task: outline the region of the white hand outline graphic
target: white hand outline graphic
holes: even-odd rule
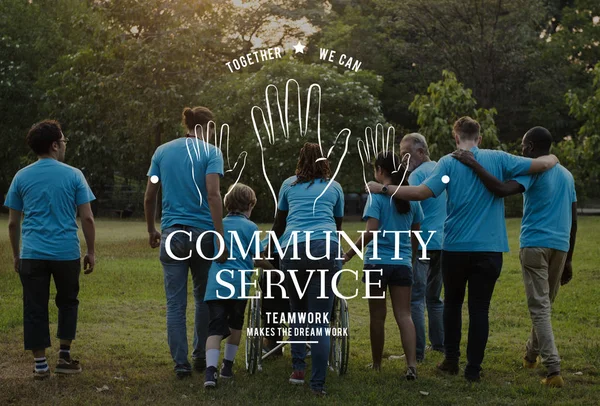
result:
[[[219,135],[216,134],[216,123],[211,120],[207,124],[207,133],[210,134],[212,129],[215,135],[214,139],[215,153],[223,155],[222,149],[223,143],[223,139],[226,139],[225,144],[225,153],[224,166],[226,162],[226,166],[225,174],[235,171],[242,160],[241,168],[232,187],[238,183],[246,166],[247,152],[243,151],[239,154],[232,169],[229,156],[229,125],[225,123],[221,125]],[[202,205],[202,195],[194,174],[194,156],[198,162],[201,160],[200,146],[199,139],[203,141],[202,145],[206,156],[210,153],[207,138],[204,133],[203,127],[199,124],[194,127],[194,138],[186,137],[186,147],[192,167],[191,171],[193,181],[198,192],[199,198],[199,204]],[[194,153],[190,150],[190,144]]]
[[[375,127],[375,138],[373,138],[373,129],[369,126],[365,127],[365,141],[359,138],[357,141],[357,147],[362,166],[363,181],[366,189],[369,195],[368,204],[371,205],[371,193],[366,179],[365,164],[371,162],[382,152],[385,157],[390,152],[389,145],[391,140],[392,147],[391,151],[393,159],[393,164],[394,170],[392,174],[396,173],[400,170],[402,163],[406,160],[405,169],[399,186],[403,184],[407,174],[410,163],[410,153],[406,153],[397,164],[395,156],[395,127],[389,126],[386,134],[384,134],[384,128],[381,123],[377,123]],[[398,187],[390,198],[390,203],[399,189]],[[379,141],[381,137],[381,150],[379,148]]]
[[[251,112],[253,126],[259,145],[261,153],[261,162],[263,175],[269,187],[275,204],[274,217],[277,212],[278,200],[273,187],[266,170],[265,159],[265,150],[256,117],[255,112],[259,111],[262,117],[262,122],[267,134],[268,143],[273,146],[276,141],[275,130],[273,124],[273,116],[270,103],[269,94],[269,89],[275,89],[277,107],[284,139],[289,139],[290,132],[289,125],[289,107],[290,85],[292,83],[296,85],[298,97],[298,106],[299,136],[304,138],[308,129],[309,116],[311,101],[311,95],[314,89],[318,94],[317,127],[317,140],[322,156],[316,160],[316,162],[328,159],[336,145],[339,138],[342,134],[346,134],[344,151],[332,176],[322,193],[317,197],[313,203],[313,215],[315,210],[317,201],[327,190],[335,179],[340,169],[348,150],[348,146],[351,130],[347,128],[342,129],[336,137],[332,145],[328,150],[326,156],[323,152],[320,123],[321,105],[321,88],[319,84],[315,83],[311,84],[308,90],[306,108],[304,116],[304,129],[302,119],[302,106],[300,88],[299,84],[295,79],[290,79],[286,82],[285,93],[285,114],[283,113],[280,102],[278,88],[273,84],[267,85],[265,89],[265,98],[268,120],[263,109],[258,106],[253,106]]]

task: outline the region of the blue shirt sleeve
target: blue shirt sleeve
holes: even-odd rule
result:
[[[371,194],[368,199],[364,209],[363,220],[367,220],[369,218],[374,218],[380,221],[381,212],[381,208],[380,201],[383,199],[378,198]]]
[[[159,150],[157,149],[153,155],[151,160],[151,164],[147,174],[148,177],[155,176],[156,176],[160,179],[161,178],[160,174],[160,170],[159,161],[160,163],[159,154]]]
[[[278,209],[284,211],[289,211],[289,204],[287,198],[287,192],[290,188],[289,183],[288,181],[284,181],[281,187],[279,192],[278,203]]]
[[[535,175],[521,175],[523,176],[518,176],[513,179],[524,187],[525,191],[529,190],[529,189],[533,184]]]
[[[526,175],[529,171],[532,163],[532,159],[523,157],[516,156],[502,151],[500,151],[501,162],[505,179],[510,179],[520,175]]]
[[[440,159],[434,168],[432,172],[428,178],[424,181],[422,183],[430,189],[433,193],[436,198],[441,195],[447,187],[448,184],[442,182],[442,178],[444,175],[448,175],[447,160],[452,158],[448,158],[445,156]]]
[[[19,211],[23,211],[23,202],[22,197],[18,189],[18,176],[15,176],[12,181],[5,199],[4,205],[11,209]]]
[[[222,177],[224,174],[224,163],[223,156],[220,150],[216,148],[209,148],[209,159],[207,167],[206,174],[218,174]]]
[[[570,180],[571,194],[571,201],[572,203],[577,202],[576,190],[574,182],[574,180],[571,176]]]
[[[83,174],[80,170],[76,170],[76,187],[75,204],[78,206],[89,202],[95,200],[95,197],[88,184]]]
[[[424,180],[423,171],[415,170],[410,174],[408,179],[409,185],[413,186],[417,186],[421,184]]]
[[[339,218],[344,216],[344,195],[342,187],[336,181],[334,184],[338,197],[337,201],[333,209],[334,218],[335,217]]]
[[[411,206],[411,210],[413,213],[413,219],[412,224],[416,224],[422,222],[424,218],[424,214],[420,203],[415,201],[410,202]]]

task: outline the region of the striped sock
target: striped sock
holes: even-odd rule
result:
[[[61,344],[60,347],[59,354],[59,358],[69,361],[70,359],[70,346]]]
[[[35,372],[39,373],[48,371],[49,369],[46,357],[42,357],[38,358],[34,358],[35,364]]]

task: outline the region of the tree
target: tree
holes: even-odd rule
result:
[[[454,151],[456,147],[452,132],[453,124],[459,117],[469,115],[481,124],[482,148],[499,148],[498,132],[494,119],[497,109],[476,108],[477,102],[473,96],[471,89],[465,89],[463,85],[457,81],[456,77],[452,72],[443,71],[443,80],[430,84],[427,90],[427,95],[416,95],[409,109],[417,116],[417,122],[419,126],[419,132],[426,137],[432,158],[436,160],[440,157]]]
[[[598,189],[600,182],[600,163],[598,159],[600,152],[600,118],[598,114],[600,110],[600,62],[594,68],[593,93],[582,102],[575,92],[568,92],[565,97],[571,113],[582,125],[576,135],[567,137],[561,142],[557,144],[555,150],[562,164],[571,171],[575,179],[580,205],[584,206],[587,198],[600,196]]]
[[[217,116],[217,124],[227,123],[230,127],[232,151],[230,155],[234,160],[244,149],[249,155],[241,181],[250,185],[256,190],[258,201],[255,215],[262,221],[272,221],[273,202],[267,185],[263,178],[258,142],[252,125],[251,112],[253,105],[266,110],[265,91],[267,85],[272,84],[278,88],[281,106],[284,106],[285,86],[288,79],[294,79],[300,84],[302,105],[305,110],[308,89],[314,83],[320,84],[322,93],[321,118],[321,132],[324,146],[329,147],[342,129],[348,128],[352,131],[348,153],[337,179],[347,192],[359,192],[363,190],[361,174],[354,169],[362,168],[356,145],[357,139],[364,136],[365,127],[384,122],[377,96],[381,90],[381,79],[369,71],[339,73],[335,67],[328,64],[305,64],[299,61],[286,58],[266,64],[257,72],[235,73],[207,82],[198,98],[209,101]],[[289,139],[283,139],[278,113],[273,115],[277,137],[276,146],[270,146],[265,140],[262,145],[268,150],[265,154],[267,170],[276,193],[283,180],[294,174],[300,148],[306,142],[316,142],[316,111],[317,97],[312,98],[308,131],[305,137],[299,136],[298,121],[297,92],[292,90],[289,109],[290,131]],[[340,137],[330,160],[332,172],[336,167],[344,148],[343,141]],[[270,92],[273,111],[277,113],[274,92]],[[257,123],[262,126],[262,117],[257,114]],[[224,181],[225,189],[234,179]]]

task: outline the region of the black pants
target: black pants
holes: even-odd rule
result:
[[[476,375],[480,372],[489,333],[489,307],[496,281],[500,274],[502,266],[502,252],[460,252],[442,251],[441,263],[444,287],[444,337],[445,353],[447,361],[458,361],[460,354],[461,331],[462,325],[461,313],[467,284],[469,289],[468,294],[469,326],[467,350],[467,367],[465,371],[465,375]]]
[[[55,302],[58,309],[58,325],[57,338],[67,340],[74,340],[76,333],[78,306],[79,302],[77,298],[79,289],[80,260],[62,261],[22,259],[19,273],[23,288],[24,318],[24,338],[25,350],[37,350],[47,348],[51,346],[49,327],[48,302],[50,293],[50,280],[52,275],[56,288],[56,295]]]

